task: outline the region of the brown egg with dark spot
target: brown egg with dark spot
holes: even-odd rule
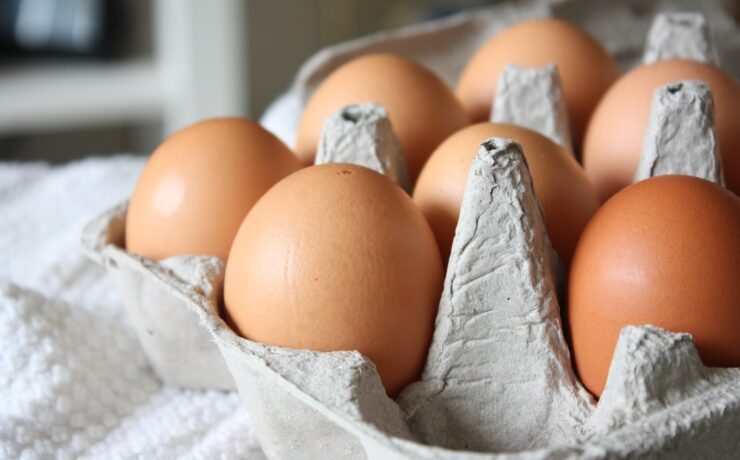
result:
[[[715,367],[740,367],[740,253],[740,198],[712,182],[688,176],[661,176],[639,182],[624,189],[603,205],[586,227],[577,247],[570,272],[568,313],[575,364],[583,385],[597,397],[602,394],[620,331],[624,326],[649,324],[675,332],[687,332],[693,335],[699,354],[705,365]]]
[[[579,28],[562,20],[549,18],[524,21],[504,30],[487,41],[471,58],[459,78],[456,93],[470,114],[474,122],[488,120],[500,76],[507,65],[512,64],[529,68],[557,64],[575,142],[579,145],[590,116],[602,95],[619,76],[619,68],[616,62],[595,39]]]
[[[445,261],[449,256],[470,167],[482,141],[490,137],[511,138],[522,146],[533,180],[536,193],[543,209],[547,231],[554,247],[565,267],[569,266],[571,257],[581,232],[598,207],[599,203],[594,190],[582,169],[570,152],[539,133],[516,125],[485,122],[464,128],[451,136],[437,148],[423,169],[414,189],[413,198],[426,217],[434,231]]]
[[[442,262],[431,229],[409,196],[396,184],[384,176],[364,167],[348,164],[327,164],[305,168],[281,181],[262,197],[243,222],[232,247],[225,273],[225,305],[231,319],[241,335],[251,340],[290,348],[323,351],[357,350],[374,362],[388,395],[395,397],[401,389],[418,378],[424,366],[433,331],[443,280]]]
[[[712,92],[715,105],[715,117],[717,134],[728,188],[736,193],[740,193],[740,117],[737,113],[740,102],[740,85],[734,78],[717,67],[710,64],[687,60],[666,60],[639,67],[626,74],[613,85],[597,106],[588,127],[582,152],[582,161],[587,174],[594,185],[602,202],[632,182],[641,156],[655,90],[662,86],[683,80],[698,80],[706,83]]]
[[[379,104],[387,110],[394,131],[402,147],[410,178],[413,182],[430,154],[446,137],[469,123],[468,115],[449,87],[427,68],[410,60],[391,54],[371,54],[358,57],[338,67],[319,86],[306,105],[297,131],[296,152],[304,165],[313,164],[318,143],[326,119],[335,112],[349,104],[371,102]]]
[[[174,134],[159,146],[147,163],[138,180],[128,208],[126,223],[126,250],[153,259],[161,259],[178,255],[210,255],[226,259],[232,242],[241,223],[255,202],[276,182],[300,168],[299,160],[280,140],[253,121],[237,118],[216,118],[194,124]]]

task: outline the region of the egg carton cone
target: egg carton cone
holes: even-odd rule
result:
[[[324,125],[317,150],[315,164],[351,162],[372,169],[390,178],[400,185],[407,193],[411,194],[411,186],[399,141],[393,133],[391,123],[386,110],[382,106],[373,103],[350,104],[329,117]]]
[[[128,202],[123,202],[94,219],[83,229],[82,244],[87,254],[106,269],[122,299],[125,310],[148,359],[157,375],[168,385],[196,389],[235,389],[235,384],[222,357],[209,332],[202,327],[201,310],[192,309],[191,302],[210,305],[217,317],[223,282],[224,262],[217,257],[179,256],[156,261],[127,252],[124,248],[125,222]]]
[[[537,68],[523,68],[510,63],[504,70],[499,78],[496,94],[493,99],[490,118],[490,122],[503,122],[523,126],[539,132],[568,150],[573,152],[568,116],[557,66],[553,64]]]
[[[649,121],[645,136],[643,151],[634,180],[635,182],[651,177],[670,174],[690,175],[711,181],[724,186],[722,163],[716,131],[712,93],[707,85],[698,81],[682,81],[658,88],[654,94]]]
[[[649,64],[660,60],[675,59],[689,59],[719,65],[719,57],[713,41],[708,23],[704,15],[696,12],[685,12],[667,12],[656,15],[648,34],[643,59],[643,64]]]

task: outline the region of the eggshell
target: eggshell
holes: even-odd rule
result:
[[[740,103],[740,86],[734,78],[711,64],[687,60],[666,60],[639,67],[626,74],[612,86],[597,107],[589,124],[582,152],[582,159],[587,175],[594,185],[601,200],[605,201],[615,193],[632,182],[641,156],[645,132],[648,125],[654,91],[664,85],[684,80],[697,80],[705,82],[709,86],[714,98],[716,127],[727,187],[736,193],[740,193],[740,117],[736,114]]]
[[[547,230],[554,247],[564,265],[568,266],[581,232],[597,209],[599,204],[596,194],[581,168],[571,153],[538,132],[516,125],[485,122],[466,127],[454,134],[438,147],[428,161],[420,175],[412,197],[429,222],[434,232],[445,261],[449,256],[469,169],[482,141],[491,137],[512,138],[522,146],[532,175],[535,189],[544,212]]]
[[[456,93],[475,122],[488,120],[500,76],[507,65],[512,63],[522,67],[539,67],[554,63],[558,69],[568,110],[575,143],[579,145],[591,114],[604,92],[619,76],[618,64],[598,42],[578,27],[558,19],[546,18],[524,21],[506,29],[486,42],[471,58],[459,78]]]
[[[570,325],[575,363],[579,375],[586,388],[596,395],[602,393],[619,333],[624,326],[650,324],[675,332],[688,332],[692,334],[703,362],[710,367],[740,367],[740,243],[740,198],[707,180],[686,176],[661,176],[642,181],[623,190],[603,205],[586,227],[574,255],[569,282],[568,318]]]
[[[177,132],[160,145],[149,160],[139,178],[130,202],[126,222],[126,247],[128,251],[153,259],[161,259],[177,255],[210,255],[226,259],[231,244],[240,224],[255,202],[276,182],[301,167],[295,156],[280,140],[252,121],[236,118],[218,118],[197,123]]]
[[[304,110],[297,134],[296,151],[303,164],[307,165],[313,162],[324,122],[328,117],[348,104],[370,102],[379,104],[387,110],[394,130],[402,147],[411,180],[414,181],[429,155],[446,137],[469,123],[467,113],[450,89],[433,73],[424,67],[410,60],[391,54],[369,54],[354,59],[339,67],[325,79],[309,100]]]
[[[225,302],[227,311],[239,333],[250,340],[292,348],[322,351],[358,350],[374,362],[388,394],[393,397],[406,385],[418,379],[424,365],[433,330],[443,279],[442,264],[433,234],[422,214],[403,190],[384,176],[361,166],[337,163],[306,168],[280,182],[262,197],[243,222],[230,253],[225,276]]]

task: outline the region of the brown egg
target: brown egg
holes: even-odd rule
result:
[[[736,114],[740,103],[740,86],[734,78],[713,65],[689,60],[666,60],[639,67],[626,74],[612,86],[596,108],[589,125],[582,152],[582,159],[587,175],[594,185],[602,202],[624,187],[632,183],[640,158],[651,109],[654,91],[664,85],[683,80],[699,80],[705,82],[711,89],[715,103],[717,130],[728,189],[740,194],[740,117]]]
[[[522,67],[540,67],[553,63],[557,65],[570,118],[571,126],[576,144],[581,140],[590,116],[604,92],[619,77],[619,69],[616,62],[597,41],[582,30],[566,22],[549,18],[524,21],[506,29],[486,42],[472,57],[459,78],[456,93],[470,114],[474,122],[488,120],[499,77],[506,66],[512,63]]]
[[[275,183],[300,167],[297,158],[281,141],[254,122],[238,118],[218,118],[197,123],[177,132],[160,145],[149,160],[139,178],[129,206],[126,223],[126,247],[128,251],[154,259],[161,259],[177,255],[211,255],[226,259],[231,244],[240,224],[255,202]]]
[[[466,127],[451,136],[437,148],[421,172],[413,193],[413,198],[428,220],[438,241],[444,260],[448,260],[470,167],[482,140],[491,137],[512,138],[522,146],[532,175],[536,192],[544,212],[547,230],[554,247],[564,265],[569,266],[571,257],[581,232],[599,205],[596,195],[580,166],[569,152],[546,137],[532,130],[515,125],[485,122]]]
[[[597,397],[602,393],[620,330],[625,326],[650,324],[675,332],[688,332],[693,335],[702,361],[708,366],[727,367],[740,366],[740,247],[740,198],[706,180],[685,176],[661,176],[639,182],[618,193],[599,210],[585,229],[574,256],[570,274],[568,312],[575,363],[582,382]]]
[[[393,398],[404,387],[418,378],[423,368],[431,339],[443,282],[443,269],[434,236],[423,216],[403,190],[384,176],[364,167],[347,164],[325,164],[304,169],[279,182],[257,203],[242,224],[233,245],[225,273],[225,302],[228,313],[240,334],[251,340],[292,348],[322,351],[358,350],[374,362],[388,394]]]
[[[297,133],[297,154],[305,166],[313,163],[318,143],[325,121],[331,114],[352,103],[372,102],[382,105],[387,111],[395,133],[402,147],[411,180],[414,181],[424,163],[435,147],[449,135],[469,123],[468,115],[450,89],[434,74],[423,66],[399,56],[388,54],[371,54],[356,58],[339,67],[325,79],[307,103]]]

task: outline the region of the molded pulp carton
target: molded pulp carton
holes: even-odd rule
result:
[[[482,141],[470,172],[444,284],[433,340],[421,379],[407,387],[395,401],[388,398],[372,363],[358,352],[318,352],[288,349],[253,342],[236,336],[219,316],[224,264],[219,258],[183,256],[155,262],[124,251],[125,202],[89,224],[82,239],[90,255],[108,270],[122,294],[129,315],[155,371],[167,384],[195,388],[238,389],[249,411],[265,453],[271,458],[470,459],[609,458],[614,457],[727,458],[740,456],[740,369],[704,368],[689,334],[670,333],[651,326],[627,327],[622,331],[611,366],[607,385],[597,405],[574,374],[561,323],[563,271],[548,238],[522,147],[509,139],[493,138]],[[335,66],[359,52],[387,49],[410,53],[450,79],[466,60],[451,56],[454,42],[469,55],[491,31],[519,18],[552,14],[577,2],[534,2],[516,7],[505,5],[355,41],[320,53],[298,75],[305,95]],[[722,183],[721,163],[715,139],[712,98],[706,86],[696,82],[678,82],[656,91],[643,157],[636,180],[667,173],[691,174]],[[345,107],[326,124],[316,162],[349,161],[369,166],[409,188],[400,148],[383,107],[366,104]],[[490,119],[513,122],[535,128],[567,148],[571,142],[556,68],[522,69],[511,66],[503,75]],[[656,19],[645,50],[645,60],[676,56],[665,37],[709,37],[705,21],[699,16],[666,15]],[[706,51],[702,56],[717,56],[711,45],[695,47]],[[680,126],[678,139],[663,133]]]

